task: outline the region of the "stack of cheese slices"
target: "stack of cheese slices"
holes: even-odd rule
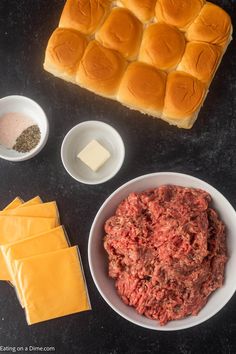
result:
[[[21,305],[25,309],[27,322],[31,324],[90,309],[90,304],[87,289],[80,258],[78,247],[70,247],[64,227],[59,225],[59,215],[56,202],[43,203],[38,196],[25,203],[17,196],[5,209],[0,212],[0,280],[10,281],[15,288],[19,300]]]
[[[200,109],[207,94],[208,89],[225,51],[232,37],[232,26],[230,18],[224,10],[217,6],[204,0],[122,0],[118,1],[102,0],[67,0],[58,27],[53,33],[48,43],[45,57],[44,68],[56,76],[79,85],[99,95],[116,100],[128,107],[164,120],[181,128],[191,128],[197,117]]]

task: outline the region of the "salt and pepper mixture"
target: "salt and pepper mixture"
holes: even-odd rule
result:
[[[13,149],[18,152],[25,153],[30,151],[37,146],[40,141],[41,133],[39,127],[35,124],[34,120],[27,115],[15,112],[9,112],[0,117],[0,144],[9,149]]]
[[[14,146],[13,145],[13,149],[19,152],[25,153],[30,151],[37,146],[40,140],[41,134],[38,126],[36,125],[32,125],[23,131],[20,136],[16,139],[16,142]]]

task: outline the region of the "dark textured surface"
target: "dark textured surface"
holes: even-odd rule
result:
[[[50,121],[50,138],[45,148],[35,159],[17,164],[0,160],[0,207],[4,207],[17,194],[26,199],[38,194],[46,201],[56,199],[60,208],[62,221],[66,226],[73,244],[79,244],[85,270],[93,311],[79,314],[28,327],[26,323],[24,314],[18,303],[13,289],[6,283],[0,283],[0,346],[54,346],[57,353],[105,353],[179,353],[183,354],[196,353],[236,353],[236,296],[214,317],[198,327],[174,333],[154,332],[137,327],[120,317],[108,307],[97,292],[89,271],[87,257],[87,245],[90,226],[99,207],[107,196],[119,186],[130,179],[146,173],[162,171],[173,171],[187,173],[203,179],[219,189],[236,208],[236,50],[235,41],[232,42],[216,75],[206,102],[194,127],[189,131],[179,130],[160,121],[150,119],[138,113],[127,110],[117,103],[98,97],[79,88],[55,78],[43,71],[42,66],[45,47],[50,34],[57,24],[64,0],[0,0],[0,97],[12,94],[22,94],[35,99],[45,110]],[[115,178],[103,185],[97,186],[88,186],[77,183],[65,172],[60,159],[60,148],[63,138],[68,130],[77,123],[92,119],[104,121],[117,128],[124,140],[127,154],[123,167]],[[224,7],[231,15],[236,26],[236,2],[232,0],[218,1],[213,1]]]

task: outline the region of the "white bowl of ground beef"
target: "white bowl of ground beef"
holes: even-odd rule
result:
[[[104,299],[114,311],[126,319],[140,326],[155,330],[179,330],[195,326],[211,318],[229,301],[236,289],[236,283],[234,277],[236,266],[236,212],[223,195],[207,183],[194,177],[182,174],[165,172],[145,175],[130,181],[119,188],[106,200],[99,210],[92,225],[89,238],[88,253],[90,269],[97,288]]]

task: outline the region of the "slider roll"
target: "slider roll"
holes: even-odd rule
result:
[[[159,23],[148,26],[144,32],[143,38],[142,42],[139,56],[139,60],[147,63],[154,66],[159,69],[166,70],[168,71],[175,68],[180,61],[184,53],[186,43],[185,42],[185,37],[183,33],[173,26],[163,23]]]
[[[104,47],[96,41],[91,41],[87,47],[84,54],[79,66],[76,77],[76,81],[81,87],[85,87],[89,90],[98,94],[105,97],[113,98],[115,99],[116,95],[120,82],[122,76],[125,70],[127,64],[124,58],[117,52],[110,49]]]
[[[68,28],[72,28],[79,31],[85,35],[89,35],[93,34],[102,23],[110,10],[111,4],[111,0],[67,0],[63,10],[59,24],[59,27]]]
[[[223,47],[227,46],[231,39],[232,31],[232,27],[231,20],[228,14],[221,8],[211,3],[207,3],[200,12],[199,15],[191,25],[186,33],[187,41],[200,41],[207,42],[218,45]]]
[[[177,27],[181,29],[186,29],[194,20],[198,15],[202,7],[205,3],[205,0],[157,0],[155,11],[158,22],[165,22],[169,24]]]
[[[71,82],[75,82],[75,75],[80,61],[84,53],[86,47],[88,43],[86,38],[83,35],[76,31],[71,29],[67,29],[57,28],[53,33],[50,38],[47,47],[45,57],[44,65],[44,69],[49,72],[55,76]]]
[[[104,46],[116,50],[126,58],[130,60],[134,60],[137,56],[139,50],[142,34],[143,27],[141,23],[129,10],[122,8],[114,8],[100,29],[96,34],[96,39]]]
[[[145,23],[149,21],[153,18],[155,14],[155,10],[156,0],[121,0],[121,3],[127,8],[134,13],[137,18],[142,22]]]
[[[190,74],[195,77],[199,80],[205,82],[209,84],[213,78],[213,77],[218,66],[222,55],[222,49],[218,46],[207,43],[201,42],[188,42],[186,48],[184,55],[181,61],[178,66],[177,70],[183,71]]]
[[[167,121],[171,124],[177,125],[178,127],[187,129],[191,128],[193,124],[197,118],[198,113],[202,105],[204,99],[206,95],[206,88],[204,84],[194,77],[186,73],[178,71],[173,72],[169,73],[167,80],[165,100],[164,104],[164,108],[162,118]]]
[[[147,64],[139,62],[134,62],[129,65],[125,73],[121,82],[117,98],[119,102],[132,109],[135,109],[140,111],[151,115],[155,117],[160,117],[162,113],[164,102],[166,82],[166,73],[155,68]]]

